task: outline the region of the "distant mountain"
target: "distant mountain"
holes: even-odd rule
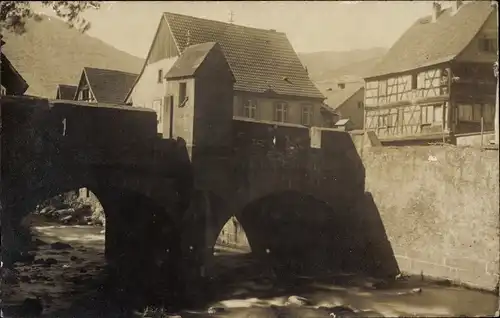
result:
[[[26,94],[50,98],[55,98],[57,84],[68,84],[77,85],[82,69],[86,66],[90,67],[112,69],[135,73],[140,73],[144,60],[119,50],[100,40],[79,32],[78,30],[69,28],[63,21],[52,17],[43,16],[40,22],[32,20],[26,23],[27,32],[23,36],[5,32],[3,34],[6,44],[2,47],[3,51],[30,86]]]
[[[312,80],[317,83],[320,82],[352,81],[361,80],[367,73],[383,56],[387,52],[387,48],[381,48],[377,47],[368,49],[347,51],[330,51],[306,53],[298,53],[299,57],[303,64],[307,69]]]

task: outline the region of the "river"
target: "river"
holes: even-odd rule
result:
[[[366,280],[350,275],[339,275],[328,280],[318,280],[302,278],[301,283],[292,288],[279,287],[270,281],[253,279],[243,267],[252,267],[251,255],[218,255],[218,262],[228,267],[221,272],[230,273],[230,266],[237,273],[236,278],[225,286],[223,293],[208,306],[197,311],[185,311],[178,314],[182,317],[212,317],[207,312],[208,307],[222,308],[217,317],[304,317],[329,317],[329,312],[315,308],[319,306],[347,305],[359,311],[359,315],[364,317],[431,316],[490,316],[497,310],[498,302],[497,296],[491,293],[450,286],[442,286],[415,279],[404,281],[389,289],[372,289],[366,284]],[[104,233],[102,228],[93,226],[71,226],[43,223],[32,227],[38,239],[48,243],[63,242],[70,244],[73,248],[65,250],[54,250],[48,245],[41,245],[36,258],[54,259],[51,265],[41,264],[18,265],[16,269],[20,272],[21,278],[20,286],[2,296],[5,305],[20,303],[25,297],[39,296],[44,304],[44,317],[121,317],[113,312],[113,307],[105,302],[101,281],[104,276]],[[300,306],[286,304],[288,297],[294,295],[307,298],[310,303]],[[410,292],[419,287],[422,292]]]

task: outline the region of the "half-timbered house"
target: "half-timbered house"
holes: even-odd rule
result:
[[[115,70],[84,67],[73,99],[76,100],[89,102],[113,104],[123,104],[126,95],[133,85],[138,75],[136,74]]]
[[[172,13],[163,13],[143,68],[134,86],[127,96],[126,102],[138,106],[155,109],[158,113],[165,105],[166,80],[165,76],[185,49],[193,45],[215,42],[220,45],[234,75],[236,80],[234,87],[233,112],[235,117],[245,117],[250,119],[320,126],[332,116],[332,112],[327,109],[323,103],[324,97],[312,82],[285,34],[274,30],[260,29]],[[189,90],[189,83],[179,83],[179,89]]]
[[[498,42],[497,19],[494,7],[490,2],[480,1],[475,2],[454,1],[450,8],[442,9],[438,2],[432,3],[432,14],[416,21],[393,46],[365,80],[365,130],[375,131],[381,141],[385,143],[405,141],[416,141],[420,142],[437,141],[454,142],[455,138],[461,134],[493,130],[496,94],[496,84],[492,67],[498,56]]]

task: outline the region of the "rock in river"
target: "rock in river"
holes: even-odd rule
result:
[[[303,306],[310,305],[310,301],[307,298],[298,296],[289,296],[286,303],[290,305]]]
[[[59,242],[55,242],[55,243],[50,244],[50,248],[55,250],[72,249],[71,245],[70,245],[66,243]]]

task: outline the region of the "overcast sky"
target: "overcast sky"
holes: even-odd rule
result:
[[[99,38],[117,48],[145,59],[162,13],[166,11],[227,22],[232,10],[234,23],[247,26],[269,29],[285,32],[297,52],[308,52],[334,50],[339,51],[377,47],[390,47],[417,18],[430,14],[432,1],[389,1],[310,1],[306,2],[292,1],[170,1],[111,1],[103,3],[100,10],[87,11],[84,15],[92,24],[89,35]],[[49,12],[43,9],[44,14]],[[447,3],[443,1],[446,8]]]

